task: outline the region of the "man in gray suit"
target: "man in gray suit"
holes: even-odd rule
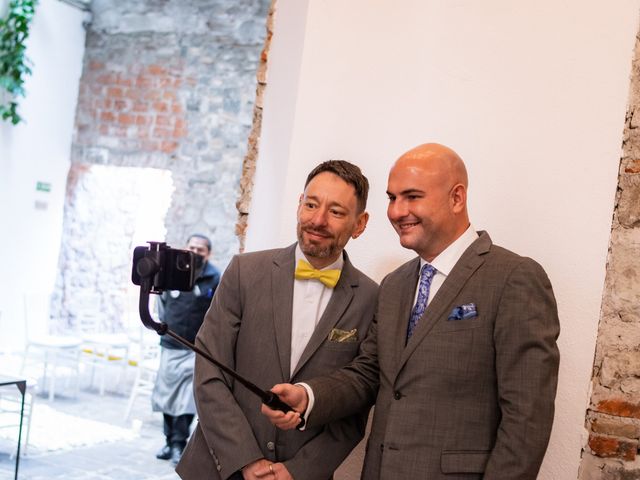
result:
[[[356,360],[332,375],[306,381],[306,386],[277,385],[272,390],[306,416],[308,428],[363,409],[375,400],[375,410],[362,479],[436,479],[535,480],[546,450],[553,421],[559,357],[556,340],[560,330],[556,304],[549,279],[538,263],[494,245],[486,232],[474,232],[467,214],[467,173],[463,162],[453,150],[438,144],[423,144],[403,154],[392,167],[388,181],[388,217],[403,245],[420,255],[388,275],[381,284],[375,320]],[[262,411],[276,424],[286,429],[297,425],[300,414],[274,412],[263,405]],[[307,392],[314,401],[307,404]]]
[[[378,286],[352,265],[343,249],[350,238],[357,238],[365,229],[368,219],[365,209],[368,191],[368,181],[359,168],[347,162],[338,160],[322,163],[309,174],[297,211],[297,243],[286,248],[236,255],[223,276],[195,343],[215,358],[257,384],[266,387],[283,381],[301,381],[331,372],[353,360],[372,320]],[[303,432],[280,432],[260,414],[260,399],[207,362],[197,357],[194,384],[199,422],[177,468],[178,474],[185,480],[238,479],[253,479],[266,476],[280,480],[293,478],[327,480],[365,433],[366,413],[361,411],[328,424],[307,429]]]

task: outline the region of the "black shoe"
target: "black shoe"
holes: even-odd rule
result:
[[[171,447],[168,445],[164,445],[156,454],[156,459],[166,460],[170,459],[172,455],[171,452]]]
[[[179,445],[172,445],[170,448],[170,461],[173,466],[176,466],[179,462],[181,458],[184,447],[183,447]]]

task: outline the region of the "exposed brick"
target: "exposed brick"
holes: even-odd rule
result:
[[[175,120],[174,136],[178,138],[181,137],[185,137],[187,134],[186,122],[183,119],[179,118]]]
[[[596,409],[599,413],[600,412],[623,417],[636,418],[640,419],[640,404],[636,403],[632,403],[626,400],[618,398],[614,398],[601,401],[597,404]]]
[[[165,102],[154,102],[153,105],[153,109],[157,111],[158,112],[167,112],[169,111],[168,104]]]
[[[147,72],[153,75],[163,75],[166,73],[166,69],[159,65],[158,65],[152,64],[154,65],[149,65],[147,68]]]
[[[591,426],[591,430],[596,433],[611,435],[633,439],[637,439],[640,435],[640,430],[639,426],[629,423],[625,423],[622,419],[614,418],[597,418],[592,421]]]
[[[115,83],[120,86],[129,87],[133,86],[133,81],[131,78],[123,76],[124,75],[118,74],[120,75],[117,75]]]
[[[148,112],[149,108],[148,103],[145,102],[135,101],[132,107],[132,111],[137,112]]]
[[[133,100],[137,100],[145,98],[146,95],[144,91],[139,89],[133,88],[129,89],[127,89],[125,93],[125,97]]]
[[[153,131],[153,136],[156,138],[171,138],[173,135],[171,130],[164,128],[155,128]]]
[[[98,109],[105,110],[109,110],[113,107],[113,103],[110,99],[102,98],[97,98],[94,102],[94,107]]]
[[[113,109],[120,112],[127,109],[128,105],[126,101],[122,99],[118,99],[113,102]]]
[[[123,92],[122,88],[116,87],[109,87],[107,91],[107,95],[111,97],[119,98],[123,96]]]
[[[149,101],[153,101],[162,99],[163,94],[162,90],[152,89],[148,89],[150,90],[145,90],[142,96],[145,100]]]
[[[95,79],[96,83],[107,85],[111,85],[115,83],[116,83],[116,76],[112,73],[107,73],[100,75]]]
[[[162,76],[157,79],[157,85],[161,88],[173,87],[175,83],[173,78],[169,76]]]
[[[135,83],[136,87],[143,88],[149,88],[153,86],[153,82],[151,78],[147,76],[141,75],[139,75],[136,79]]]
[[[194,198],[207,198],[212,188],[222,196],[232,198],[236,195],[247,147],[246,133],[251,127],[252,99],[255,94],[255,72],[264,43],[263,31],[245,26],[262,22],[272,0],[175,0],[128,2],[101,0],[105,8],[97,9],[88,28],[83,72],[80,86],[71,161],[95,163],[116,167],[136,166],[170,170],[177,181],[166,218],[167,240],[173,244],[181,244],[190,230],[205,230],[216,244],[216,262],[221,268],[239,250],[239,243],[233,232],[237,214],[233,208],[210,209],[204,201],[193,202]],[[84,264],[79,272],[79,262],[72,260],[85,251],[87,242],[75,241],[79,223],[74,223],[74,205],[65,205],[65,223],[62,241],[60,276],[57,282],[58,298],[79,298],[76,285],[81,285],[114,300],[102,305],[105,321],[109,327],[122,323],[121,292],[110,288],[98,288],[96,271],[118,275],[112,265]],[[217,112],[207,107],[226,104],[240,105],[235,112],[228,112],[228,128],[210,128],[218,122]],[[79,314],[65,303],[51,309],[59,319],[78,318]],[[227,159],[218,166],[215,176],[211,171],[211,159]],[[129,115],[136,120],[132,124],[119,122],[119,114]],[[156,125],[156,114],[169,117],[168,125]],[[207,179],[189,188],[192,179]],[[214,15],[214,22],[203,21],[203,16]],[[117,285],[120,281],[109,281],[109,285]],[[126,268],[129,258],[120,263]],[[190,215],[181,215],[188,207]],[[151,8],[154,15],[144,14]],[[207,145],[216,146],[213,153]],[[85,269],[93,272],[85,277]],[[144,21],[144,30],[138,29]]]
[[[111,122],[115,121],[115,116],[112,112],[108,111],[105,111],[100,114],[100,120],[106,122]]]
[[[89,62],[89,70],[91,71],[95,71],[104,69],[104,63],[97,61],[94,60]]]
[[[170,126],[172,123],[171,118],[165,115],[158,115],[155,117],[155,121],[156,125],[161,126]]]
[[[118,122],[123,125],[134,125],[136,122],[136,116],[130,114],[122,113],[118,115]]]
[[[606,458],[619,458],[627,461],[631,461],[635,460],[638,448],[638,441],[636,440],[623,439],[615,437],[595,434],[591,434],[589,437],[589,446],[595,455]]]
[[[640,173],[640,159],[636,159],[629,162],[627,166],[625,168],[625,173],[637,174]]]
[[[178,146],[178,143],[173,141],[163,141],[161,144],[161,151],[165,153],[174,153]]]

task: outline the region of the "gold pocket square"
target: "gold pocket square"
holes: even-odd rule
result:
[[[356,342],[358,339],[357,333],[357,329],[347,330],[343,330],[335,328],[330,331],[329,337],[329,341],[342,343],[343,342]]]

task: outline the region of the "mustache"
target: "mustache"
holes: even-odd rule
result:
[[[321,229],[310,227],[309,227],[302,225],[301,227],[302,231],[318,235],[329,237],[333,237],[333,234],[329,231],[325,229]]]

